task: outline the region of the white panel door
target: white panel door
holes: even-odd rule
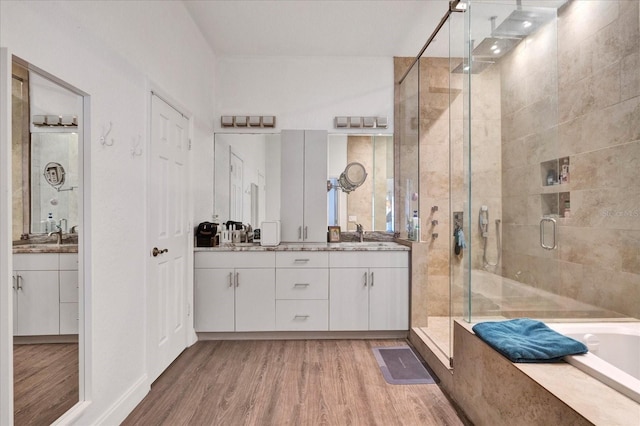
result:
[[[370,268],[369,291],[369,330],[408,330],[408,309],[409,305],[408,282],[408,268]]]
[[[356,330],[368,330],[369,302],[368,268],[333,268],[330,270],[329,305],[329,329],[333,331]]]
[[[304,131],[305,144],[304,165],[305,165],[304,178],[304,238],[305,242],[327,242],[327,236],[327,131],[314,130],[314,131]]]
[[[188,119],[157,96],[152,95],[151,114],[151,127],[150,166],[148,172],[148,217],[149,261],[147,288],[147,313],[149,346],[148,355],[149,376],[152,382],[180,354],[187,344],[187,312],[186,289],[188,234],[187,209],[187,197]]]

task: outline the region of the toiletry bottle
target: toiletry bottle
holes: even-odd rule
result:
[[[419,223],[418,211],[414,209],[413,214],[412,222],[413,234],[413,240],[418,241],[420,240]]]
[[[53,220],[53,216],[52,212],[48,212],[48,217],[46,225],[46,232],[55,232],[56,230],[56,223],[54,219]]]
[[[547,177],[547,183],[546,181],[547,186],[553,185],[555,180],[555,173],[553,170],[549,170]]]

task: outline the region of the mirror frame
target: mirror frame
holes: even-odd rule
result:
[[[5,66],[9,68],[9,73],[0,84],[6,84],[10,86],[12,64],[15,63],[42,76],[76,94],[82,98],[82,118],[78,120],[77,132],[78,136],[78,160],[79,164],[78,177],[78,226],[81,230],[78,240],[78,276],[79,280],[78,297],[79,307],[78,356],[79,372],[78,379],[78,401],[70,409],[57,419],[55,423],[61,423],[70,422],[84,410],[88,407],[87,402],[91,400],[91,386],[92,354],[86,342],[92,342],[91,313],[91,250],[90,189],[91,175],[90,95],[82,90],[72,85],[3,49],[1,59],[8,62]],[[12,366],[13,362],[13,330],[3,330],[1,334],[6,334],[7,341],[0,342],[3,352],[0,357]],[[12,297],[3,301],[2,310],[12,316],[13,308]],[[8,408],[12,419],[14,410],[13,398],[4,408]],[[6,121],[5,114],[11,117],[13,112],[11,106],[2,117],[2,121]],[[11,396],[13,392],[14,378],[12,373],[8,383],[11,387]],[[12,209],[12,201],[9,196],[7,209]],[[6,160],[11,165],[12,158],[10,154]],[[13,256],[12,251],[8,251],[7,256]],[[10,232],[6,237],[11,241]],[[12,147],[9,140],[8,146]]]

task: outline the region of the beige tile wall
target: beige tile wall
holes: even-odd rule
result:
[[[640,54],[639,1],[592,0],[570,2],[560,10],[557,24],[547,26],[529,42],[523,42],[501,62],[502,82],[502,174],[504,226],[503,252],[504,275],[512,278],[520,271],[530,285],[640,319],[640,73],[638,69]],[[570,183],[560,190],[571,192],[571,217],[559,219],[559,246],[557,251],[546,252],[537,245],[542,202],[540,193],[549,190],[541,185],[540,162],[570,156]]]
[[[454,271],[454,291],[458,296],[462,294],[462,257],[451,257],[453,242],[451,221],[452,211],[468,210],[464,178],[464,122],[463,75],[450,73],[460,60],[445,58],[422,58],[420,64],[419,127],[407,119],[395,126],[405,126],[410,137],[398,140],[397,150],[400,164],[400,191],[404,190],[402,178],[407,166],[419,167],[419,202],[422,242],[413,245],[415,251],[421,254],[412,256],[412,326],[427,326],[427,316],[448,316],[450,311],[450,271]],[[481,74],[472,76],[475,100],[472,106],[472,119],[473,179],[481,189],[473,193],[472,204],[475,212],[473,218],[465,217],[465,230],[473,235],[473,268],[482,267],[481,243],[477,226],[477,212],[482,204],[490,206],[491,221],[501,217],[501,144],[500,83],[499,68],[493,67]],[[497,261],[496,231],[492,226],[489,242],[490,261]],[[410,62],[409,58],[395,58],[396,77],[400,77]],[[416,140],[419,140],[419,162],[414,160]],[[462,303],[454,306],[456,316],[463,313]],[[432,233],[438,233],[438,238],[432,239]],[[454,297],[455,302],[461,302],[461,297]],[[397,92],[396,104],[397,112],[399,99]],[[476,226],[469,226],[471,219]],[[437,205],[437,212],[431,209]],[[434,219],[438,224],[432,225]]]

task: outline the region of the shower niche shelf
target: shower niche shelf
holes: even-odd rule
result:
[[[543,162],[540,163],[540,169],[542,188],[542,193],[550,193],[559,192],[568,185],[570,176],[569,174],[570,162],[570,157],[563,157],[561,158],[555,159]]]
[[[541,194],[541,210],[542,216],[545,216],[561,218],[566,218],[570,217],[570,192],[556,192],[558,193]]]

